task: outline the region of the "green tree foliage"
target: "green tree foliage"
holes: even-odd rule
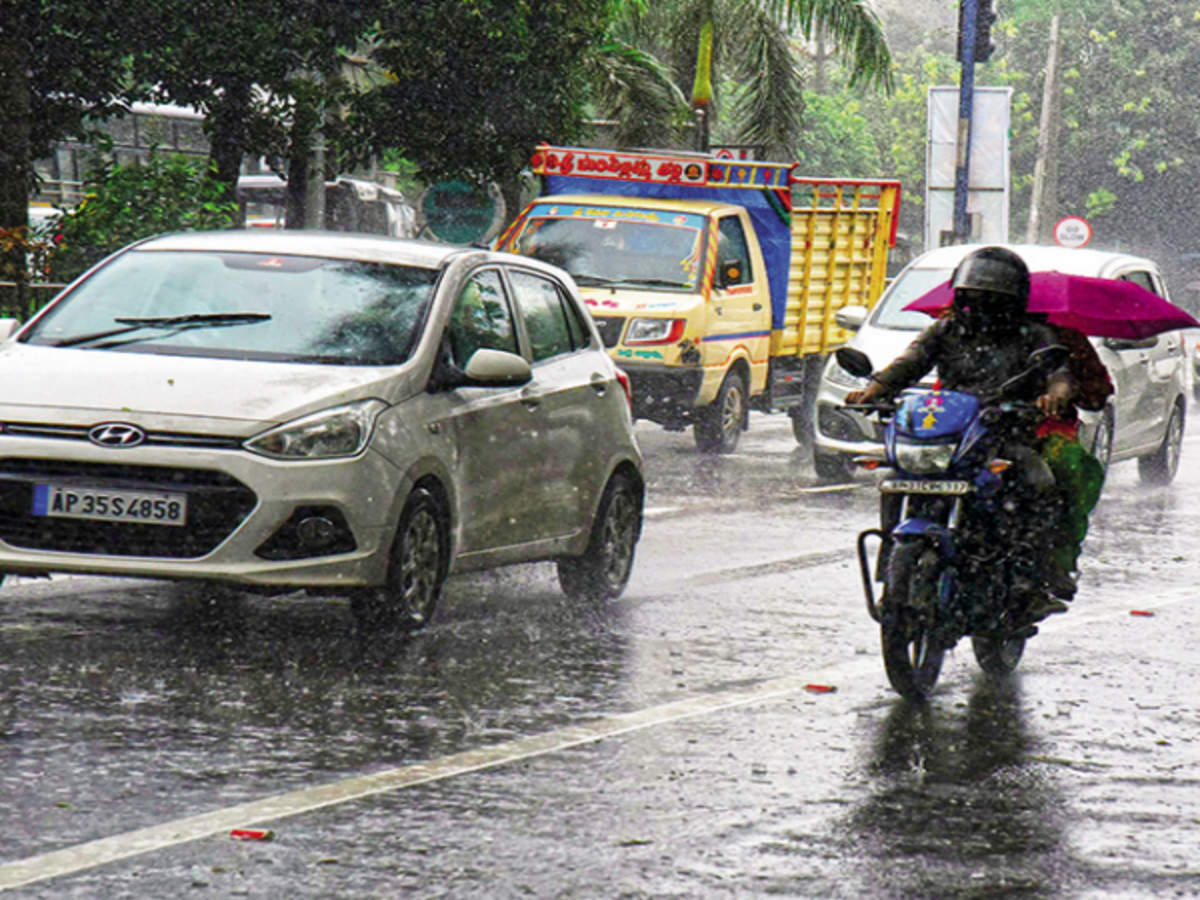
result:
[[[46,155],[58,140],[85,131],[85,115],[102,115],[110,109],[124,86],[126,43],[136,20],[123,0],[89,4],[50,0],[0,0],[0,232],[4,237],[4,247],[0,249],[0,279],[23,283],[27,273],[24,249],[28,199],[33,182],[33,160]]]
[[[681,93],[688,93],[695,79],[700,31],[709,23],[713,25],[712,74],[715,92],[711,125],[715,139],[733,143],[752,143],[764,146],[769,156],[792,157],[800,139],[804,110],[803,79],[795,37],[812,39],[820,29],[839,50],[849,82],[854,86],[891,87],[890,56],[878,18],[865,0],[660,0],[652,4],[628,4],[611,32],[619,40],[659,59]],[[723,91],[736,93],[736,104],[722,96]]]
[[[477,183],[494,181],[509,187],[505,199],[513,202],[516,173],[526,164],[534,147],[543,140],[571,141],[579,136],[584,119],[587,84],[584,77],[586,59],[605,36],[611,0],[415,0],[398,6],[381,20],[376,58],[390,74],[389,83],[354,100],[352,122],[361,148],[392,147],[417,164],[427,180],[462,179]]]
[[[107,164],[91,172],[85,182],[86,199],[77,209],[61,217],[55,241],[58,245],[50,257],[51,275],[55,280],[67,282],[110,253],[138,239],[164,232],[229,228],[237,221],[237,205],[224,199],[220,184],[212,179],[210,167],[178,154],[164,155],[152,154],[148,162],[126,166]]]

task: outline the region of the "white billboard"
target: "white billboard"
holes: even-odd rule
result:
[[[1009,240],[1010,186],[1009,132],[1012,87],[974,87],[967,204],[972,241],[1004,243]],[[932,86],[927,89],[927,140],[924,243],[926,250],[943,245],[943,232],[954,232],[954,200],[959,112],[958,86]]]

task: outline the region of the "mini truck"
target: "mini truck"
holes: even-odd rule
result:
[[[676,431],[692,427],[697,448],[708,453],[732,453],[749,421],[749,408],[789,413],[797,440],[808,443],[812,428],[813,400],[825,357],[851,337],[836,321],[836,311],[847,305],[872,306],[884,287],[888,249],[894,245],[900,190],[898,181],[803,177],[794,164],[727,159],[699,154],[633,152],[541,145],[532,159],[533,171],[543,178],[543,194],[527,206],[495,243],[498,249],[537,257],[566,269],[575,278],[610,354],[631,378],[635,415]]]

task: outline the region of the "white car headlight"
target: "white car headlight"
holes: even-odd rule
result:
[[[930,474],[945,471],[952,460],[956,447],[954,443],[921,444],[898,443],[895,448],[896,461],[902,469],[917,474]]]
[[[321,411],[268,430],[246,441],[243,446],[250,451],[276,459],[295,460],[329,459],[355,456],[364,450],[371,437],[377,416],[388,405],[379,399],[368,399]]]
[[[835,362],[831,362],[824,376],[831,384],[850,389],[864,389],[870,384],[870,378],[854,376],[848,372]]]

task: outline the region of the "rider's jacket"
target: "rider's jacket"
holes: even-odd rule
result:
[[[941,388],[981,394],[989,393],[1027,368],[1030,354],[1038,349],[1060,344],[1050,325],[1032,320],[1023,320],[1014,327],[998,331],[974,327],[966,314],[952,313],[928,326],[895,361],[872,376],[891,394],[895,394],[918,381],[936,366]],[[1069,367],[1064,365],[1039,383],[1035,379],[1013,399],[1033,400],[1044,391],[1045,381],[1055,377],[1071,378]]]

